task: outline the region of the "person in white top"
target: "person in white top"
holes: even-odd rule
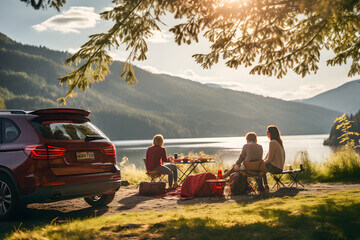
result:
[[[284,152],[283,142],[280,136],[280,132],[278,128],[273,125],[271,125],[267,127],[267,136],[270,140],[269,147],[269,151],[264,160],[265,163],[267,168],[268,172],[273,173],[280,173],[282,172],[285,161],[285,150]],[[268,184],[267,181],[266,174],[262,176],[265,190],[269,190]],[[259,186],[260,189],[263,186]]]

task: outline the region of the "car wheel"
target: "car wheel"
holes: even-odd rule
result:
[[[16,193],[15,188],[12,182],[8,177],[1,174],[0,175],[0,219],[2,220],[11,219],[17,216],[23,210],[25,205],[21,204],[21,203]]]
[[[112,193],[110,194],[106,194],[98,195],[87,197],[84,198],[85,201],[90,205],[94,207],[98,207],[105,206],[113,201],[115,194],[116,193]]]

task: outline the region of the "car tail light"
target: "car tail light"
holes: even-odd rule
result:
[[[106,155],[111,156],[116,156],[116,150],[114,145],[111,145],[111,146],[104,148],[104,151]]]
[[[74,123],[74,121],[68,120],[53,120],[51,121],[46,121],[42,122],[43,125],[47,124],[56,123]]]
[[[47,159],[47,158],[51,159],[60,157],[64,156],[66,150],[67,149],[58,147],[41,145],[34,145],[30,146],[25,147],[25,151],[31,158],[36,159]]]
[[[69,110],[65,109],[56,110],[59,112],[74,113],[76,113],[76,110]]]

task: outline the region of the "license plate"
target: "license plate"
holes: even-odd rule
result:
[[[77,159],[77,160],[81,160],[79,161],[86,160],[91,160],[95,159],[94,154],[94,152],[78,152],[76,153]]]

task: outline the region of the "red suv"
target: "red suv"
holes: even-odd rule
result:
[[[92,206],[101,206],[110,203],[113,199],[116,191],[120,188],[121,182],[120,170],[116,164],[116,154],[115,147],[105,135],[89,121],[89,111],[78,109],[58,108],[56,109],[45,109],[29,112],[18,110],[4,110],[0,112],[0,219],[6,219],[20,214],[23,207],[30,203],[49,202],[80,197],[84,197],[85,201]]]

